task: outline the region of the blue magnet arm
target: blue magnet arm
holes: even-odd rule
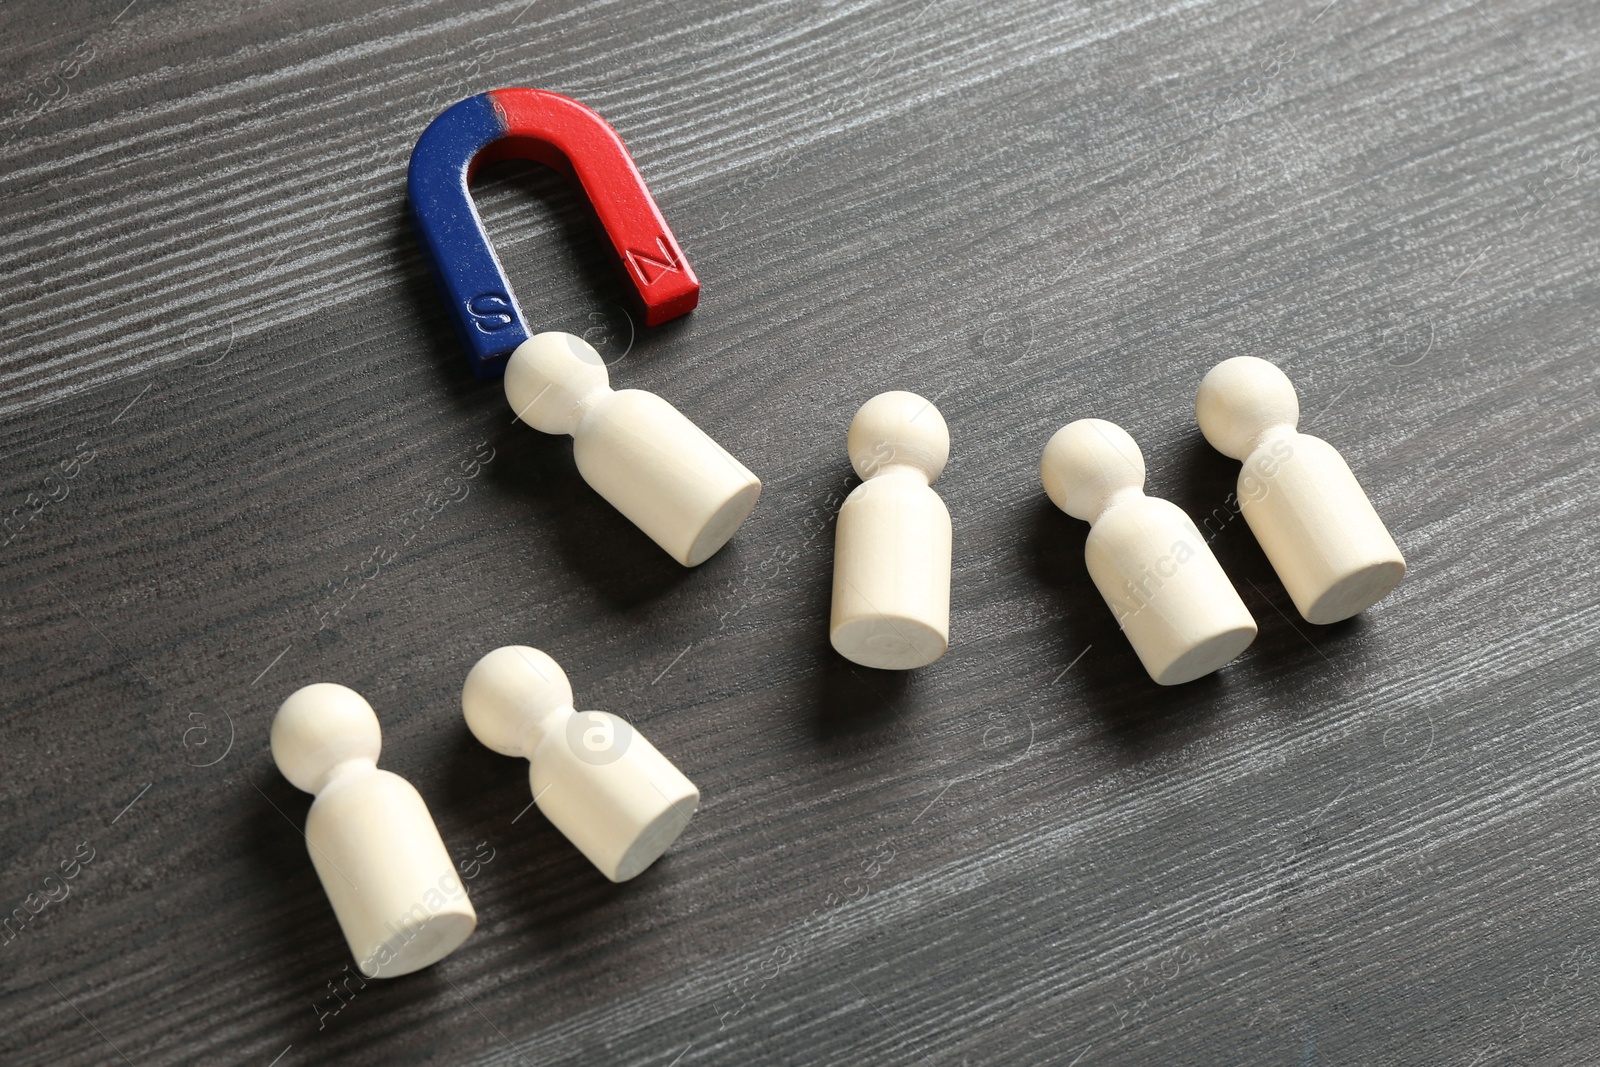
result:
[[[456,103],[432,121],[413,148],[408,169],[408,195],[412,220],[457,332],[467,351],[470,369],[479,380],[502,377],[509,354],[530,335],[500,261],[490,243],[468,189],[471,164],[480,151],[506,134],[506,126],[486,93]]]

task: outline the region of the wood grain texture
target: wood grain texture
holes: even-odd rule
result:
[[[0,485],[4,700],[0,731],[0,908],[20,908],[82,841],[95,856],[0,954],[0,1061],[10,1064],[1078,1063],[1590,1063],[1600,1034],[1595,655],[1600,366],[1595,357],[1600,8],[1577,0],[1190,0],[696,4],[171,0],[23,0],[0,9]],[[697,571],[683,571],[582,484],[567,443],[512,424],[499,388],[470,379],[404,220],[403,161],[425,121],[456,98],[512,83],[579,97],[619,128],[706,287],[699,311],[648,334],[631,329],[602,249],[569,189],[533,167],[488,173],[478,199],[533,323],[589,335],[619,384],[661,392],[764,479],[763,501],[729,547]],[[455,856],[493,855],[467,883],[483,924],[461,951],[428,972],[362,989],[331,1014],[347,955],[299,834],[309,802],[272,767],[267,725],[284,695],[316,679],[344,682],[370,698],[385,727],[384,763],[422,789]],[[1150,462],[1149,489],[1194,514],[1262,628],[1255,646],[1220,675],[1170,691],[1150,684],[1084,572],[1084,526],[1052,509],[1037,482],[1040,448],[1059,425],[1087,415],[1126,426]],[[1204,370],[1236,353],[1278,361],[1301,388],[1303,427],[1341,448],[1406,554],[1411,573],[1391,598],[1346,625],[1303,624],[1227,499],[1237,467],[1201,441],[1191,403]],[[543,647],[570,673],[580,704],[624,714],[704,790],[704,808],[669,857],[634,883],[611,886],[527,806],[526,771],[473,742],[459,717],[459,684],[478,655],[507,642]],[[827,647],[833,513],[852,483],[843,435],[857,404],[889,387],[935,397],[954,439],[939,490],[956,521],[951,653],[910,677],[853,669]]]

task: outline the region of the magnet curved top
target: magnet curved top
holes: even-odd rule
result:
[[[530,88],[503,88],[465,99],[445,110],[424,131],[413,150],[408,169],[408,196],[414,225],[476,377],[485,379],[502,376],[508,355],[531,333],[469,193],[469,183],[480,166],[506,159],[528,159],[549,165],[576,181],[595,212],[620,269],[639,298],[646,325],[656,325],[686,313],[698,304],[699,282],[617,133],[595,112],[566,96]]]

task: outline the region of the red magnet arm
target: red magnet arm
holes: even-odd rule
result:
[[[544,163],[575,177],[592,207],[624,273],[637,291],[644,308],[646,325],[654,326],[691,311],[699,302],[698,280],[617,133],[596,112],[562,95],[529,88],[504,88],[487,93],[506,134],[484,148],[473,162],[469,175],[481,165],[505,159],[524,158]]]

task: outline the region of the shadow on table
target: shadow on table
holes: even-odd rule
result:
[[[912,672],[871,669],[852,663],[834,651],[827,637],[826,627],[821,627],[821,638],[816,644],[817,667],[813,703],[816,710],[813,720],[815,735],[825,748],[841,752],[885,742],[902,722],[904,713],[911,705]]]
[[[1227,696],[1226,670],[1179,686],[1158,686],[1149,676],[1090,577],[1083,556],[1089,525],[1064,514],[1041,494],[1024,505],[1029,512],[1023,525],[1029,532],[1026,553],[1032,578],[1050,593],[1064,637],[1059,671],[1051,686],[1060,690],[1059,701],[1086,700],[1109,738],[1138,758],[1158,755],[1183,745],[1213,715],[1217,702]]]
[[[393,239],[395,259],[403,265],[409,305],[418,309],[416,331],[426,338],[441,390],[450,406],[461,408],[463,423],[495,426],[487,437],[496,455],[485,471],[485,481],[516,505],[533,538],[553,546],[564,568],[577,574],[613,608],[627,608],[658,599],[686,580],[691,571],[679,565],[587,485],[574,466],[571,438],[545,434],[514,420],[499,380],[481,381],[473,377],[417,243],[404,203],[400,204]],[[513,160],[490,167],[474,186],[486,186],[498,197],[513,185],[532,194],[540,215],[553,221],[560,247],[572,251],[534,276],[519,278],[512,264],[524,256],[502,256],[532,332],[555,327],[540,320],[541,304],[552,302],[551,289],[577,302],[593,301],[596,306],[617,305],[630,298],[607,259],[609,254],[581,196],[552,170]],[[633,347],[658,345],[686,327],[680,319],[631,338]],[[527,301],[530,292],[545,299]],[[567,280],[552,284],[551,275]]]
[[[394,979],[362,979],[309,856],[303,828],[311,800],[270,768],[253,775],[263,796],[242,827],[252,886],[269,895],[261,921],[239,932],[247,946],[256,930],[261,943],[242,950],[255,969],[269,972],[262,984],[265,988],[301,990],[282,1040],[326,1048],[379,1035],[367,1031],[392,1025],[393,1012],[412,1004],[434,1004],[457,998],[449,979],[504,965],[499,960],[509,944],[530,968],[577,954],[592,941],[596,913],[610,906],[630,908],[629,899],[652,893],[652,869],[621,886],[608,881],[530,803],[526,761],[497,756],[462,730],[451,753],[444,786],[427,799],[478,916],[480,930],[441,963]],[[484,864],[480,840],[493,847],[493,858]],[[496,937],[483,936],[489,925],[495,926]]]
[[[251,771],[254,785],[261,793],[241,828],[252,891],[268,895],[254,922],[240,926],[234,950],[253,972],[265,972],[261,988],[294,991],[285,1001],[283,1029],[272,1034],[275,1041],[330,1050],[361,1038],[407,1004],[430,1003],[449,993],[447,982],[436,966],[394,980],[362,977],[313,865],[302,829],[313,797],[298,790],[272,768]]]
[[[1343,657],[1371,630],[1362,616],[1325,626],[1308,623],[1299,614],[1239,510],[1236,494],[1240,463],[1214,450],[1196,430],[1179,456],[1176,501],[1194,519],[1228,577],[1257,622],[1259,633],[1252,645],[1222,673],[1272,680],[1281,707],[1298,710],[1316,708],[1337,692],[1352,670],[1359,669],[1359,661]]]
[[[490,751],[462,728],[455,737],[439,799],[439,808],[451,811],[454,824],[467,827],[456,851],[479,858],[480,869],[469,863],[462,876],[479,914],[480,928],[493,923],[495,938],[471,938],[458,953],[473,967],[475,948],[503,951],[508,944],[534,968],[543,960],[555,961],[593,944],[597,916],[612,907],[628,909],[666,884],[657,868],[671,860],[671,852],[634,879],[620,884],[609,881],[533,804],[527,759],[502,756]],[[493,849],[493,859],[481,863],[482,844]],[[612,926],[625,926],[624,919],[615,919]]]
[[[570,438],[544,434],[519,424],[493,439],[496,460],[484,472],[490,486],[516,509],[528,535],[553,548],[562,569],[574,573],[612,609],[628,609],[657,600],[689,580],[696,571],[679,564],[589,486],[576,469]]]
[[[838,487],[851,485],[852,470],[847,461],[840,463],[836,478],[824,479],[811,513],[826,517],[820,536],[825,543],[818,557],[817,571],[827,579],[807,584],[804,603],[793,603],[793,610],[816,625],[808,627],[810,660],[817,666],[807,674],[811,685],[812,726],[815,737],[826,750],[838,753],[884,743],[902,722],[903,714],[911,704],[914,672],[866,668],[843,658],[831,645],[829,620],[831,611],[834,537],[838,506],[843,501]]]

